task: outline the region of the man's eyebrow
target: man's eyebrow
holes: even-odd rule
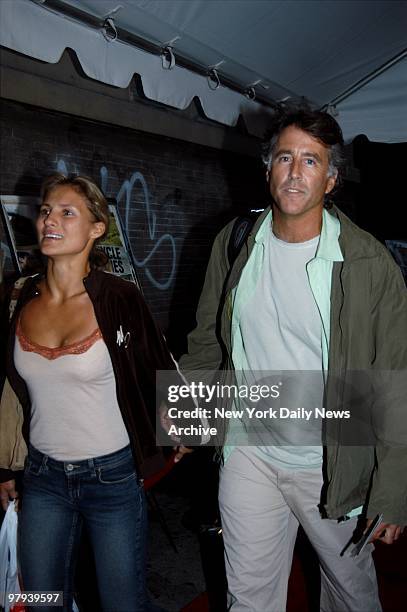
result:
[[[308,158],[312,158],[321,163],[322,162],[322,158],[316,153],[314,152],[306,151],[301,153],[301,156],[304,157]],[[276,151],[275,156],[276,157],[282,155],[293,155],[293,151],[289,149],[281,149]]]
[[[276,151],[275,155],[277,156],[282,154],[286,155],[287,154],[291,155],[292,153],[292,151],[287,149],[280,149]]]
[[[310,152],[304,152],[302,155],[305,157],[310,157],[315,159],[320,162],[322,162],[322,160],[320,156],[316,153]]]

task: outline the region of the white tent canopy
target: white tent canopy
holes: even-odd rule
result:
[[[74,50],[85,73],[91,78],[119,87],[127,87],[135,73],[140,75],[146,97],[180,109],[188,107],[194,97],[198,97],[207,117],[228,125],[234,125],[242,113],[250,132],[260,135],[272,103],[288,98],[305,97],[319,107],[331,105],[348,141],[363,132],[372,140],[388,142],[407,142],[407,2],[387,0],[38,0],[0,0],[0,45],[46,62],[58,62],[66,47]],[[176,64],[171,70],[164,69],[160,55],[140,49],[123,36],[122,32],[129,33],[158,49],[171,44]],[[100,26],[108,16],[118,32],[117,40],[106,39]],[[222,85],[211,90],[204,72],[215,66]],[[196,71],[177,65],[177,57],[187,59],[202,70]],[[242,92],[252,87],[257,100],[248,99]]]

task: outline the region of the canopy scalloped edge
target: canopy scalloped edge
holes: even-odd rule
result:
[[[147,98],[181,110],[187,108],[194,97],[199,97],[203,111],[208,118],[229,126],[236,125],[239,115],[243,114],[249,133],[258,136],[263,135],[271,109],[238,93],[221,85],[215,90],[211,90],[205,77],[178,66],[170,70],[163,69],[161,58],[119,41],[108,42],[99,30],[93,29],[58,14],[28,0],[16,0],[12,2],[0,2],[0,44],[20,53],[48,63],[58,63],[66,48],[70,48],[75,52],[85,74],[90,78],[121,88],[127,88],[135,74],[140,75],[144,92]]]

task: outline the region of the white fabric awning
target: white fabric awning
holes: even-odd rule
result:
[[[326,105],[406,49],[407,2],[378,0],[356,2],[350,0],[192,0],[186,2],[174,0],[64,0],[65,4],[97,17],[101,24],[107,15],[111,15],[116,26],[161,46],[178,37],[173,43],[175,58],[178,51],[199,65],[208,67],[221,63],[217,70],[244,88],[258,81],[255,90],[271,101],[304,96],[319,106]],[[197,96],[207,117],[227,125],[234,125],[242,114],[250,132],[262,136],[271,108],[222,85],[215,90],[209,89],[207,77],[176,65],[171,70],[163,69],[161,58],[119,40],[107,41],[100,30],[51,9],[50,0],[0,0],[0,45],[45,62],[57,63],[67,47],[73,49],[85,73],[90,78],[122,88],[127,87],[135,74],[140,75],[146,97],[179,109],[186,109]],[[363,132],[372,140],[391,142],[407,141],[407,67],[405,58],[365,84],[336,105],[337,117],[347,140]]]

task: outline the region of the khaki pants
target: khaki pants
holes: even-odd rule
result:
[[[228,583],[228,610],[235,612],[282,612],[286,611],[287,588],[298,525],[301,524],[319,558],[321,574],[321,612],[381,612],[374,565],[371,553],[374,545],[368,545],[357,558],[341,557],[340,553],[351,537],[356,525],[356,518],[341,522],[321,518],[318,508],[322,483],[321,469],[313,469],[290,471],[277,469],[257,455],[254,447],[235,449],[221,470],[219,498],[225,548],[225,558]]]

